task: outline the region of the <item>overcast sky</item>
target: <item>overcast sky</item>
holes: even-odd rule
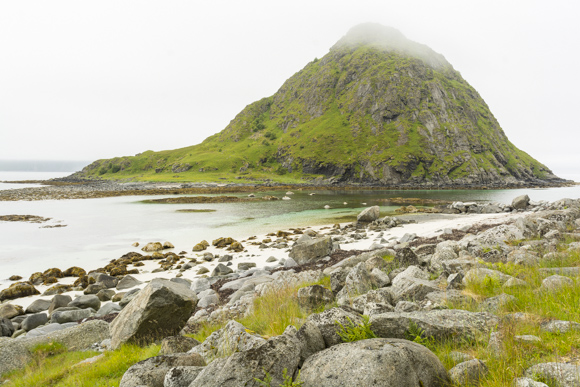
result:
[[[316,57],[323,57],[332,45],[354,25],[365,22],[375,22],[397,28],[410,39],[423,43],[445,56],[486,101],[511,141],[563,177],[580,179],[580,130],[577,119],[580,90],[579,50],[580,26],[580,3],[571,1],[436,1],[432,0],[328,1],[145,1],[1,1],[0,11],[0,159],[56,159],[89,160],[134,154],[147,150],[171,149],[192,145],[223,129],[247,104],[275,93],[284,81]]]

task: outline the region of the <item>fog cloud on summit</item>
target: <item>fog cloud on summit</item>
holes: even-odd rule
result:
[[[512,142],[552,169],[559,176],[580,179],[580,131],[576,120],[580,79],[578,50],[580,2],[508,1],[345,1],[335,0],[279,2],[250,0],[242,2],[118,1],[0,1],[0,159],[53,159],[90,160],[193,145],[221,130],[248,104],[276,92],[284,81],[316,57],[321,58],[353,26],[367,21],[393,27],[412,40],[424,44],[443,56],[482,96]]]

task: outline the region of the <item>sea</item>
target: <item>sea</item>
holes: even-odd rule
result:
[[[241,203],[181,204],[153,204],[143,202],[148,199],[162,198],[164,196],[130,196],[90,199],[0,202],[0,215],[36,215],[52,219],[45,223],[33,223],[0,221],[0,282],[15,274],[26,278],[32,273],[54,267],[65,269],[72,266],[79,266],[88,270],[100,267],[130,251],[141,251],[131,245],[137,241],[142,247],[145,243],[156,241],[173,243],[177,251],[191,252],[194,245],[203,240],[211,241],[220,237],[231,237],[238,240],[289,228],[349,222],[355,220],[358,213],[368,206],[379,205],[382,215],[393,213],[398,206],[389,206],[383,199],[400,197],[466,201],[510,203],[517,195],[528,194],[533,201],[553,201],[565,198],[580,198],[580,185],[575,187],[504,190],[319,190],[310,189],[295,190],[290,200],[246,202]],[[15,180],[35,180],[66,176],[72,172],[0,172],[0,181]],[[14,184],[0,183],[0,190],[29,187],[36,184]],[[282,198],[287,192],[273,191],[269,192],[256,192],[256,196],[272,195]],[[210,212],[190,212],[193,210],[204,210]],[[248,196],[247,192],[236,196]]]

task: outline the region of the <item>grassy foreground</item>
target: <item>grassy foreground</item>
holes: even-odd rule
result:
[[[479,383],[481,387],[510,386],[514,378],[521,377],[526,369],[538,363],[571,361],[576,362],[580,360],[580,332],[556,333],[543,332],[540,328],[540,323],[554,319],[580,322],[580,287],[573,286],[550,292],[537,292],[543,279],[549,275],[540,271],[541,267],[561,267],[580,266],[580,252],[562,252],[558,257],[541,263],[538,267],[527,267],[510,264],[487,264],[491,268],[524,280],[528,285],[506,289],[497,281],[491,279],[481,282],[469,282],[463,292],[478,301],[504,293],[512,295],[518,300],[501,306],[496,313],[504,321],[498,329],[503,338],[503,348],[499,354],[488,349],[489,335],[481,336],[472,341],[435,341],[416,329],[409,329],[408,338],[426,346],[436,354],[448,370],[456,364],[450,355],[454,351],[459,351],[484,361],[489,369],[489,375]],[[5,386],[118,386],[123,373],[135,363],[158,354],[159,344],[143,348],[128,344],[115,351],[111,351],[89,364],[77,364],[83,360],[100,354],[93,352],[69,352],[57,343],[36,348],[34,359],[25,369],[4,376],[11,381]],[[310,283],[281,289],[255,299],[253,313],[238,321],[248,328],[266,337],[280,335],[289,324],[299,328],[310,312],[300,309],[297,298],[297,291]],[[345,331],[342,339],[350,341],[374,337],[368,326],[361,326],[359,332]],[[214,331],[222,327],[224,324],[203,324],[192,337],[202,341]],[[517,340],[518,335],[534,335],[540,338],[540,342],[528,343]],[[526,313],[526,317],[517,321],[505,319],[506,315],[516,312]],[[448,307],[477,311],[477,302],[466,305],[450,305]],[[319,284],[330,288],[329,278],[324,278]],[[572,277],[577,285],[580,278]]]

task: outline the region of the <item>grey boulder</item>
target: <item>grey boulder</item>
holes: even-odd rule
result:
[[[425,347],[416,343],[405,340],[386,338],[378,338],[340,344],[315,354],[308,358],[302,367],[300,376],[304,387],[350,387],[354,386],[399,387],[414,387],[421,386],[440,387],[447,386],[450,380],[445,369],[437,357]]]
[[[143,283],[143,282],[134,277],[130,275],[127,275],[124,277],[117,283],[116,288],[118,290],[124,290],[132,288],[139,285]]]
[[[69,303],[68,306],[83,309],[91,308],[95,310],[99,310],[101,305],[101,300],[95,295],[84,295],[76,298]]]
[[[28,332],[29,331],[45,324],[48,323],[48,317],[46,313],[36,313],[38,314],[33,314],[28,316],[23,320],[22,325],[22,329],[23,329]]]
[[[119,387],[133,387],[137,386],[158,387],[163,387],[166,374],[174,367],[179,366],[205,366],[204,360],[197,354],[176,354],[172,355],[157,356],[147,359],[137,363],[132,366],[126,371],[121,380]]]
[[[289,257],[294,259],[299,264],[309,263],[330,255],[333,251],[333,243],[331,237],[327,236],[325,237],[319,238],[299,244],[294,245],[289,253]]]
[[[358,214],[357,219],[358,222],[365,223],[369,223],[374,221],[378,219],[380,215],[380,210],[379,206],[373,206],[367,208]]]
[[[324,287],[320,285],[313,285],[305,287],[299,289],[297,295],[299,305],[304,308],[311,310],[315,309],[330,303],[334,300],[334,296],[331,291]]]
[[[164,380],[163,387],[189,387],[192,382],[194,381],[204,368],[205,367],[193,366],[178,366],[170,369],[166,374]]]
[[[0,337],[11,337],[15,331],[14,325],[13,324],[10,320],[6,318],[0,317]]]
[[[166,280],[155,279],[139,292],[135,297],[119,314],[111,324],[111,345],[113,349],[118,348],[122,343],[129,342],[145,343],[178,333],[186,323],[196,306],[198,301],[194,292],[179,284]]]
[[[443,309],[441,310],[420,311],[412,312],[393,312],[373,315],[370,319],[371,328],[378,337],[406,338],[412,324],[423,330],[425,336],[441,339],[452,338],[457,339],[461,338],[470,339],[476,338],[479,334],[488,333],[499,324],[499,319],[495,316],[489,313],[481,312],[475,313],[457,309]]]
[[[27,307],[25,312],[28,314],[41,313],[39,312],[47,311],[51,304],[51,300],[38,299],[33,302]]]
[[[461,386],[471,386],[478,385],[481,379],[485,378],[489,372],[488,368],[481,360],[477,359],[473,359],[461,363],[449,370],[449,375],[451,379],[456,385]]]
[[[529,205],[530,201],[530,199],[528,195],[522,195],[513,199],[512,204],[512,208],[517,209],[524,209]]]
[[[161,347],[159,355],[165,355],[177,353],[183,353],[187,352],[196,346],[200,344],[200,342],[190,337],[178,335],[179,336],[172,336],[164,338],[161,343]]]
[[[341,308],[333,308],[318,314],[312,314],[306,319],[306,323],[311,323],[319,329],[325,344],[327,348],[343,342],[339,334],[341,329],[339,323],[346,327],[356,325],[360,325],[363,321],[361,316],[355,313],[347,311]]]
[[[574,364],[550,362],[552,363],[541,363],[533,366],[525,371],[525,376],[529,377],[533,379],[540,377],[545,381],[549,381],[550,384],[558,387],[576,387],[580,386],[580,366]]]
[[[190,385],[190,387],[258,387],[262,385],[256,379],[264,380],[266,372],[272,376],[271,386],[282,385],[284,368],[288,375],[293,375],[299,365],[301,343],[297,336],[297,331],[293,326],[289,326],[282,335],[271,338],[266,342],[258,347],[235,353],[224,359],[218,359],[209,364]]]

